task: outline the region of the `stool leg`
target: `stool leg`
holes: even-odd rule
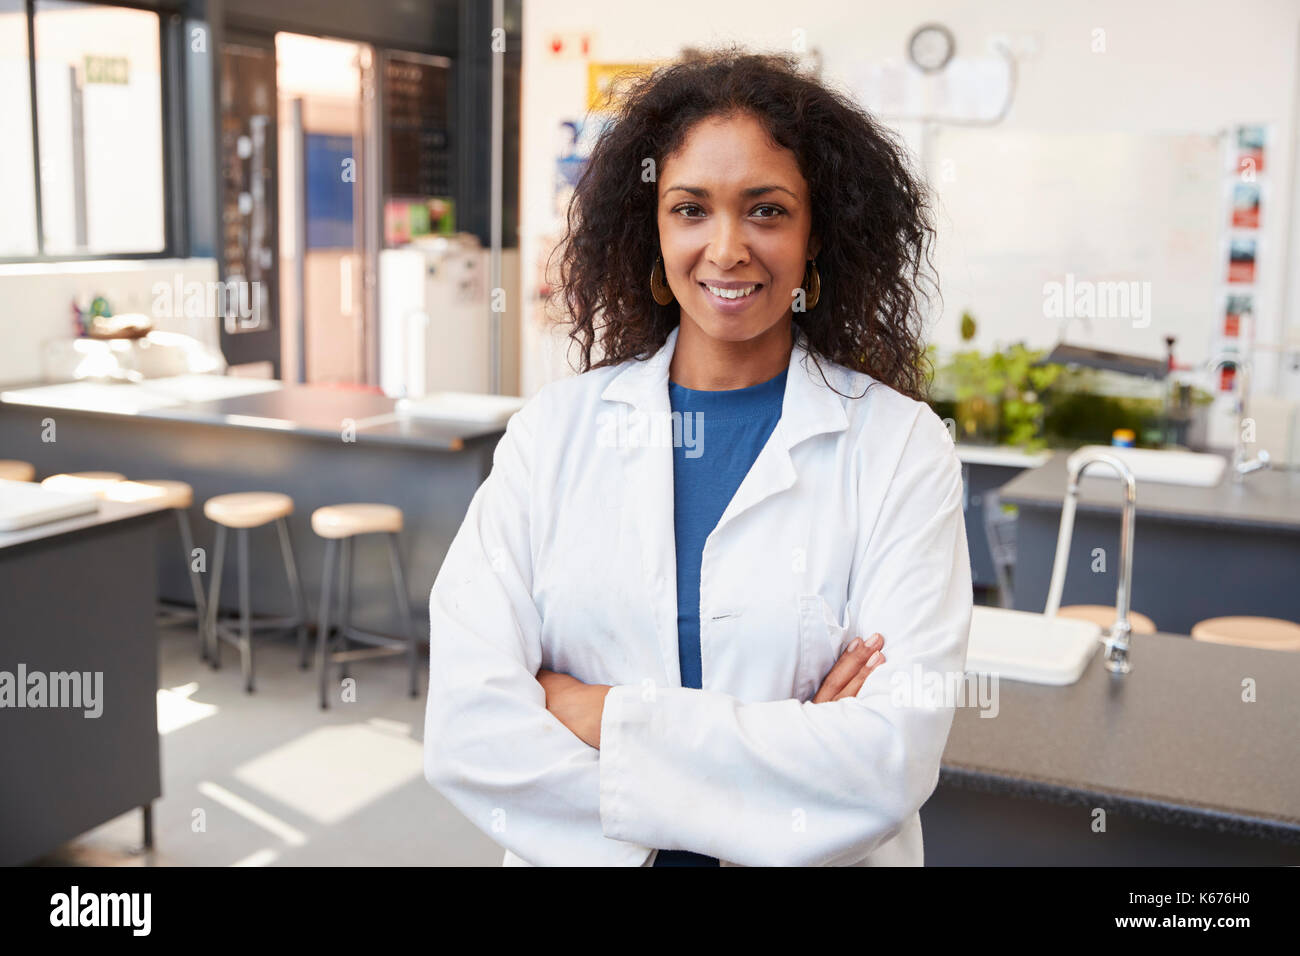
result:
[[[309,665],[307,630],[307,616],[305,602],[294,556],[289,528],[286,519],[282,517],[276,521],[287,576],[298,622],[296,627],[300,658],[300,669],[306,669]]]
[[[248,528],[241,528],[237,530],[238,544],[238,564],[241,630],[240,645],[241,662],[245,684],[246,693],[252,693],[254,688],[253,673],[249,572]]]
[[[201,660],[206,660],[207,656],[205,624],[206,618],[206,601],[200,577],[193,567],[193,552],[194,548],[192,531],[187,510],[179,508],[175,510],[177,518],[184,554],[184,558],[195,601],[200,656]]]
[[[329,657],[328,651],[329,637],[329,617],[331,602],[331,587],[334,574],[334,562],[337,543],[335,539],[326,539],[320,608],[318,619],[316,657],[319,685],[319,701],[321,709],[328,709],[328,698],[327,694]]]
[[[387,536],[390,561],[392,567],[397,603],[397,610],[402,619],[402,627],[408,642],[408,658],[410,694],[413,698],[418,695],[417,678],[417,667],[416,638],[410,615],[409,595],[407,590],[397,534],[390,532]]]
[[[212,576],[208,601],[207,638],[209,642],[209,662],[214,670],[220,668],[220,638],[217,632],[218,611],[220,604],[221,590],[226,534],[226,526],[218,524],[216,532]]]
[[[350,624],[352,578],[353,536],[340,540],[341,563],[340,576],[340,601],[338,649],[345,652],[350,649],[350,643],[346,630]],[[345,679],[350,677],[350,664],[345,660],[341,666],[341,677]]]

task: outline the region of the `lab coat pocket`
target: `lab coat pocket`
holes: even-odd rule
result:
[[[842,623],[829,604],[820,594],[799,596],[800,644],[799,664],[796,674],[795,698],[805,702],[812,699],[823,681],[850,641],[847,608]]]

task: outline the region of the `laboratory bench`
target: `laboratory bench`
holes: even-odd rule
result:
[[[328,386],[291,386],[212,376],[196,378],[189,390],[165,394],[159,386],[79,384],[6,387],[0,394],[0,446],[6,457],[31,461],[40,477],[68,471],[117,471],[134,480],[173,479],[190,483],[195,493],[190,515],[196,545],[211,554],[216,527],[202,515],[203,501],[216,495],[248,491],[281,491],[295,500],[289,525],[310,614],[314,620],[320,591],[325,544],[310,528],[311,511],[325,505],[364,501],[392,504],[404,511],[401,551],[406,564],[412,621],[427,634],[427,599],[438,570],[474,493],[487,476],[504,426],[474,422],[449,422],[401,416],[395,400],[375,393]],[[396,615],[383,542],[360,539],[353,564],[352,606],[358,627],[401,634],[401,621]],[[254,529],[250,536],[252,612],[284,616],[292,610],[276,534],[270,529]],[[193,603],[176,521],[159,527],[159,592],[168,602]],[[233,554],[228,554],[222,594],[222,608],[238,607]]]
[[[1198,621],[1221,616],[1265,616],[1300,622],[1300,471],[1266,470],[1247,475],[1242,483],[1233,482],[1230,462],[1217,486],[1203,487],[1141,481],[1137,482],[1131,607],[1151,618],[1160,631],[1187,635]],[[1046,604],[1067,480],[1067,452],[1056,452],[1040,467],[1022,472],[999,489],[1002,502],[1017,506],[1014,608],[1041,613]],[[1097,470],[1082,476],[1062,605],[1089,604],[1114,605],[1116,599],[1123,483]],[[1104,568],[1097,558],[1096,548],[1104,551]]]
[[[978,445],[958,442],[955,447],[962,467],[963,487],[963,507],[973,585],[982,588],[996,588],[998,581],[986,530],[985,515],[987,496],[1026,470],[1039,467],[1051,458],[1050,451],[1027,452],[1015,447]]]
[[[1134,635],[1130,673],[1118,676],[1106,670],[1100,649],[1074,685],[1054,686],[1006,680],[997,682],[997,716],[984,718],[977,707],[958,707],[943,759],[937,790],[922,809],[926,865],[1300,865],[1300,654],[1206,643],[1175,634]]]
[[[0,714],[0,866],[24,863],[53,850],[66,841],[132,809],[142,808],[147,843],[153,801],[161,796],[160,753],[156,707],[158,656],[155,626],[156,590],[156,531],[164,517],[157,504],[102,502],[97,512],[0,534],[0,671],[8,672],[18,694],[18,674],[103,674],[96,716],[87,716],[86,707],[16,706],[16,697]]]

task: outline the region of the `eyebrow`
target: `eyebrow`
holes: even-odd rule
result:
[[[764,185],[746,188],[742,192],[742,196],[746,198],[754,198],[771,192],[778,191],[786,193],[797,201],[799,197],[789,189],[778,185]],[[709,197],[709,191],[705,188],[680,185],[674,185],[665,190],[665,195],[673,191],[682,191],[701,198]]]

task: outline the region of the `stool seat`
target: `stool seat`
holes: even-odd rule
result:
[[[41,482],[41,486],[52,490],[70,493],[93,494],[103,498],[108,490],[114,485],[125,480],[125,476],[119,473],[106,471],[87,471],[83,472],[63,473],[50,476]]]
[[[29,482],[33,481],[35,476],[35,469],[33,465],[25,461],[0,459],[0,479]]]
[[[400,508],[391,505],[372,503],[351,503],[319,507],[313,512],[311,522],[314,532],[321,537],[337,539],[372,533],[400,533],[403,527],[403,513]]]
[[[1265,649],[1300,651],[1300,624],[1282,619],[1250,616],[1226,616],[1199,621],[1192,629],[1191,635],[1194,639],[1208,642]]]
[[[273,492],[246,492],[221,495],[207,500],[204,505],[204,513],[210,520],[230,528],[253,528],[292,514],[294,506],[293,499],[285,494]]]
[[[157,500],[166,507],[174,509],[189,508],[193,502],[193,488],[187,483],[182,481],[167,479],[142,479],[125,483],[153,490],[156,494],[145,495],[152,500]],[[113,495],[120,493],[120,487],[114,490]]]
[[[1116,607],[1100,605],[1073,605],[1058,608],[1058,617],[1089,621],[1107,629],[1115,623],[1118,613]],[[1157,629],[1153,621],[1148,617],[1134,610],[1129,611],[1129,620],[1132,634],[1156,634]]]

